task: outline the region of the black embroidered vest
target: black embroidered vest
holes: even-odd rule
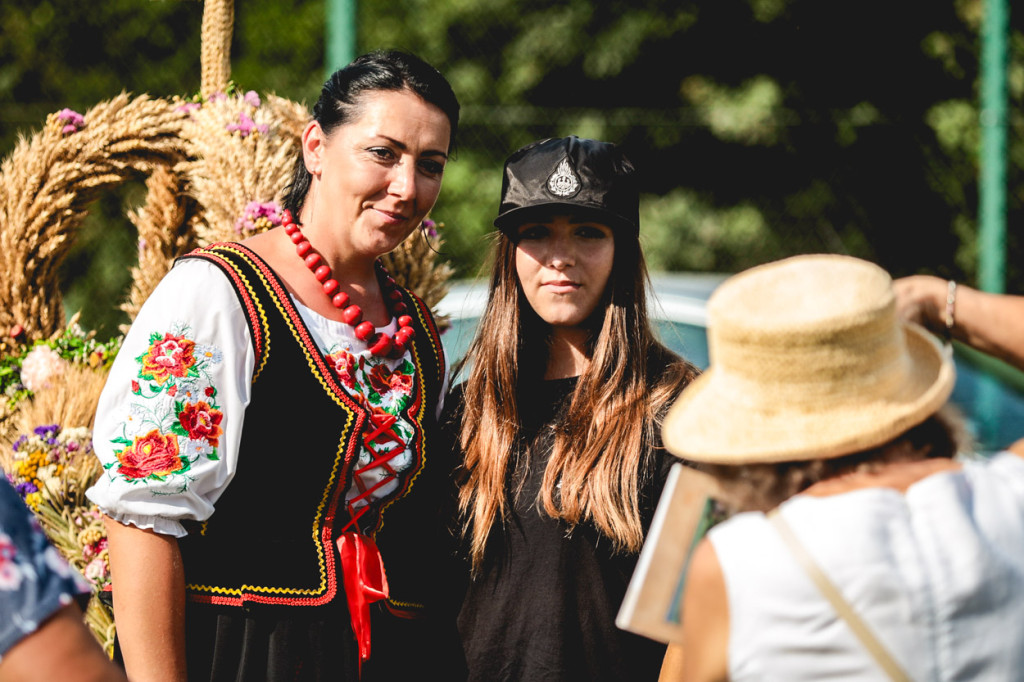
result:
[[[179,541],[184,562],[187,597],[194,602],[258,609],[265,606],[322,606],[344,598],[336,539],[349,519],[344,497],[351,484],[360,438],[366,437],[369,415],[345,390],[313,340],[280,279],[258,255],[240,244],[224,243],[191,252],[185,258],[200,258],[218,265],[232,283],[247,318],[255,355],[250,401],[245,410],[236,474],[217,502],[212,516]],[[419,298],[401,290],[416,333],[409,349],[415,369],[413,390],[404,414],[416,431],[409,446],[414,456],[412,466],[399,473],[399,488],[385,500],[375,502],[359,520],[360,530],[375,538],[382,555],[391,591],[390,607],[414,611],[423,606],[431,590],[429,570],[421,570],[433,551],[430,544],[451,466],[446,452],[433,461],[431,447],[436,431],[435,407],[446,370],[440,338],[428,307]]]

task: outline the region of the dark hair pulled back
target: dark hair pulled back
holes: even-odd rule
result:
[[[448,81],[432,66],[415,55],[395,50],[381,50],[362,55],[345,67],[333,73],[324,84],[319,98],[313,108],[313,116],[327,137],[339,126],[350,122],[358,116],[362,97],[368,92],[409,90],[441,110],[448,118],[451,130],[448,153],[454,151],[459,118],[460,106]],[[311,177],[300,151],[294,167],[292,181],[288,187],[284,204],[297,219],[310,187]]]

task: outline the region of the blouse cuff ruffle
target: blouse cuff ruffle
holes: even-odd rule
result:
[[[132,525],[143,530],[151,530],[158,534],[171,536],[178,538],[185,537],[188,533],[182,524],[164,516],[144,515],[120,512],[106,508],[101,504],[97,503],[100,511],[110,518],[124,525]]]

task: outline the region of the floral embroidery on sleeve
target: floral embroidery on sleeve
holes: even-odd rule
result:
[[[192,479],[187,474],[198,461],[219,459],[217,451],[223,431],[221,425],[223,414],[216,400],[217,391],[211,373],[212,368],[223,361],[223,352],[212,346],[200,345],[188,337],[188,327],[174,332],[151,334],[149,349],[135,358],[139,366],[137,378],[131,380],[131,394],[137,398],[130,404],[127,418],[122,422],[120,435],[110,440],[115,446],[116,460],[103,464],[114,476],[130,483],[167,481],[175,476],[183,491]]]

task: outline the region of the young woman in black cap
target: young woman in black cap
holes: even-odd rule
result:
[[[456,389],[448,420],[465,460],[459,499],[472,575],[459,619],[471,680],[656,680],[664,648],[616,628],[614,622],[669,465],[658,440],[660,418],[671,398],[696,375],[696,370],[656,341],[646,315],[646,269],[638,238],[638,196],[633,165],[614,144],[572,137],[536,142],[515,152],[506,162],[493,271],[486,312],[466,358],[469,379]]]

